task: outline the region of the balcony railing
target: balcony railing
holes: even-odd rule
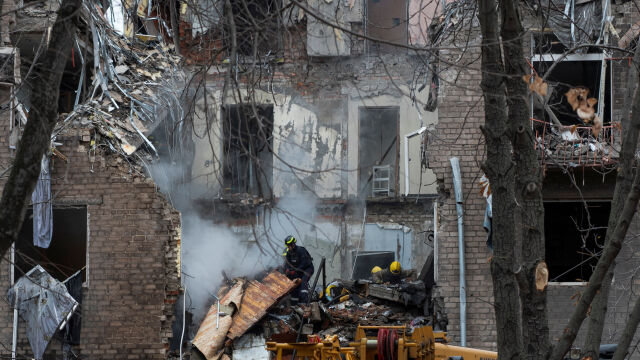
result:
[[[593,135],[592,128],[588,126],[560,126],[536,119],[530,119],[536,140],[534,145],[542,165],[565,167],[598,167],[615,165],[620,155],[622,130],[619,123],[614,123],[603,127],[597,138]]]

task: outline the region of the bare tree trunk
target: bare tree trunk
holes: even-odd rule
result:
[[[57,14],[57,18],[51,34],[51,39],[45,54],[35,66],[31,76],[25,80],[31,84],[32,91],[30,102],[32,106],[26,126],[18,147],[11,171],[0,200],[0,257],[4,255],[12,243],[16,241],[24,218],[28,202],[40,173],[40,166],[42,157],[50,147],[50,138],[58,118],[57,111],[58,107],[59,89],[64,69],[72,47],[75,33],[77,28],[77,19],[81,4],[81,0],[63,0]]]
[[[628,354],[630,345],[635,335],[637,328],[640,323],[640,296],[636,301],[631,313],[629,314],[629,318],[626,324],[623,332],[621,337],[618,342],[618,346],[614,353],[613,360],[624,360]]]
[[[613,231],[608,231],[615,229],[616,221],[623,207],[626,194],[630,192],[633,179],[633,166],[635,149],[638,141],[638,132],[624,133],[630,137],[625,137],[622,144],[622,152],[619,163],[616,182],[608,224],[608,229],[605,239],[605,247],[611,240]],[[605,278],[602,287],[594,299],[591,309],[588,325],[587,335],[585,340],[583,357],[590,356],[595,359],[599,357],[599,348],[601,341],[609,296],[609,292],[616,264],[614,260]],[[623,130],[629,128],[630,116],[632,104],[639,101],[636,88],[640,81],[635,66],[640,63],[640,47],[637,47],[634,56],[634,66],[630,67],[627,82],[628,94],[636,94],[633,98],[625,97],[624,111],[621,121]]]
[[[523,351],[525,358],[533,360],[543,359],[547,356],[550,345],[547,312],[546,288],[538,290],[536,286],[536,269],[539,263],[544,262],[545,254],[544,225],[544,211],[542,199],[542,178],[537,154],[534,148],[534,137],[530,124],[527,100],[528,89],[526,84],[522,79],[526,69],[523,50],[523,30],[516,2],[505,0],[499,0],[502,18],[502,26],[501,33],[505,64],[508,114],[513,136],[512,140],[516,165],[515,193],[520,205],[520,218],[517,225],[521,228],[522,265],[517,275],[520,288],[522,319]]]
[[[553,350],[550,360],[561,360],[567,352],[574,341],[579,329],[596,294],[600,289],[603,281],[611,265],[620,251],[629,226],[634,217],[640,196],[640,181],[639,176],[640,172],[636,172],[631,190],[625,200],[623,208],[617,219],[615,229],[611,235],[610,242],[606,245],[587,286],[584,290],[564,331]],[[640,92],[636,91],[633,104],[631,121],[629,125],[624,131],[624,144],[634,144],[622,148],[622,158],[633,158],[637,147],[637,139],[640,132]],[[632,142],[635,138],[636,142]]]
[[[491,263],[495,303],[495,311],[497,326],[497,341],[499,352],[499,359],[520,359],[522,348],[521,338],[520,309],[517,284],[514,272],[515,229],[514,216],[516,210],[514,189],[515,167],[512,161],[511,133],[508,122],[505,81],[503,77],[504,71],[499,40],[497,7],[495,0],[479,0],[479,17],[482,34],[482,80],[481,85],[484,98],[485,125],[482,129],[486,140],[487,160],[482,167],[491,182],[493,207],[493,232],[494,254]]]

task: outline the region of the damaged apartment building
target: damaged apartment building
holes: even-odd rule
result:
[[[71,339],[56,331],[44,356],[75,355],[92,358],[165,358],[169,347],[176,351],[189,304],[174,311],[174,303],[200,302],[204,310],[214,302],[213,292],[228,277],[250,275],[282,263],[283,239],[291,233],[311,254],[317,267],[326,258],[326,279],[368,278],[372,265],[387,266],[393,260],[420,273],[432,257],[435,286],[433,291],[449,320],[447,330],[454,343],[495,350],[495,329],[489,261],[491,256],[489,203],[481,190],[484,141],[479,129],[483,122],[478,25],[473,1],[373,0],[291,0],[136,2],[101,2],[84,2],[81,27],[61,84],[60,119],[41,179],[45,202],[35,198],[19,242],[0,270],[0,279],[7,289],[38,264],[59,282],[81,275],[80,335]],[[524,2],[532,78],[548,72],[545,107],[532,95],[531,119],[545,175],[544,191],[550,314],[552,331],[559,332],[573,300],[591,274],[607,222],[621,135],[620,118],[624,102],[629,55],[585,44],[615,44],[626,49],[636,45],[640,16],[630,2],[609,0],[570,0],[555,4]],[[56,2],[20,2],[0,54],[13,62],[3,77],[4,101],[0,157],[1,172],[8,167],[28,115],[29,89],[21,81],[55,17]],[[603,341],[615,342],[632,292],[635,240],[630,240],[618,264]],[[27,310],[4,303],[6,327],[0,333],[3,353],[33,354]],[[565,95],[572,91],[588,92],[591,122],[587,125]],[[555,6],[558,14],[542,27],[535,21],[539,6]],[[53,229],[49,246],[31,246],[49,226]],[[565,57],[563,52],[578,45],[583,47]],[[19,302],[19,290],[11,298]]]
[[[50,149],[42,161],[42,171],[17,242],[0,264],[0,280],[4,300],[0,304],[2,324],[0,352],[4,358],[69,359],[81,358],[118,359],[124,358],[165,359],[174,316],[174,305],[180,293],[180,215],[147,175],[145,167],[156,151],[148,137],[159,123],[179,111],[177,96],[184,75],[178,68],[179,58],[161,41],[146,39],[128,39],[116,32],[105,16],[103,3],[88,0],[83,3],[81,16],[60,87],[59,122],[52,137]],[[0,133],[0,174],[9,172],[25,124],[29,121],[30,89],[40,85],[24,81],[32,63],[49,40],[60,2],[3,2],[2,35],[2,63]],[[6,178],[1,177],[0,190]]]
[[[524,80],[529,81],[531,125],[536,137],[535,146],[544,175],[543,190],[546,260],[549,271],[547,295],[551,339],[557,338],[566,326],[576,300],[592,273],[603,246],[615,184],[623,130],[621,125],[625,100],[629,93],[627,79],[640,28],[640,14],[633,2],[612,0],[596,1],[520,1],[525,30],[525,54],[530,74]],[[436,293],[443,298],[449,321],[448,331],[455,341],[475,347],[495,348],[496,334],[490,261],[492,255],[490,234],[491,218],[489,191],[480,164],[485,161],[484,140],[480,127],[484,122],[480,64],[480,29],[475,1],[448,1],[443,15],[431,23],[433,46],[440,46],[440,92],[438,100],[438,122],[428,156],[440,187],[435,268]],[[635,220],[618,259],[610,293],[602,343],[617,343],[638,290],[634,272],[637,266],[637,220]],[[459,157],[463,204],[457,195],[451,161],[452,157]],[[457,213],[456,205],[463,205],[463,236],[456,221]],[[582,348],[587,325],[583,325],[574,346]],[[459,236],[464,242],[463,259],[459,255]],[[465,270],[465,277],[460,276],[461,262]],[[575,102],[581,95],[585,104]]]
[[[349,279],[368,275],[374,265],[388,267],[390,260],[399,260],[404,268],[421,270],[432,250],[434,200],[438,191],[435,176],[428,163],[429,131],[433,130],[437,121],[437,83],[428,61],[409,50],[366,40],[368,36],[411,47],[426,45],[426,25],[438,4],[418,1],[304,1],[300,7],[290,1],[232,1],[230,13],[224,9],[224,1],[183,2],[180,11],[180,50],[196,75],[191,83],[193,103],[189,113],[193,128],[189,150],[194,154],[185,162],[186,173],[190,174],[190,203],[201,218],[233,231],[239,242],[250,248],[259,248],[274,257],[274,264],[280,263],[284,237],[292,233],[311,254],[317,265],[322,257],[327,259],[327,279]],[[231,45],[229,20],[231,15],[236,35],[235,47]],[[317,18],[326,18],[339,24],[339,28],[327,25]],[[255,23],[261,24],[261,31],[255,31]]]

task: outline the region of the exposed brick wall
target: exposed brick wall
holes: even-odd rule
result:
[[[87,204],[89,219],[87,267],[88,277],[80,310],[82,317],[81,344],[75,349],[81,357],[100,359],[165,359],[173,318],[173,307],[180,289],[180,215],[157,190],[151,179],[132,170],[120,156],[90,151],[90,130],[73,131],[58,137],[57,141],[64,144],[58,149],[69,158],[67,163],[56,157],[52,163],[52,194],[56,195],[53,204]],[[11,326],[5,326],[0,332],[2,344],[8,344],[7,348],[0,348],[0,353],[6,356],[11,344]],[[31,351],[24,333],[24,324],[20,324],[19,353],[30,357]],[[11,324],[12,312],[6,303],[0,303],[0,313],[5,324]],[[0,268],[0,288],[8,288],[8,266],[5,261]],[[0,164],[5,166],[8,160],[5,136],[0,139]],[[52,344],[47,351],[53,354],[60,351],[59,345]],[[6,121],[0,121],[0,132],[4,129]]]

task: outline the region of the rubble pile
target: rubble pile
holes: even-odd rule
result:
[[[270,359],[265,347],[256,346],[270,341],[279,342],[307,341],[307,336],[337,336],[341,344],[345,346],[354,339],[357,326],[414,326],[432,324],[429,293],[422,281],[411,281],[393,285],[372,283],[368,280],[337,280],[331,283],[339,289],[338,293],[330,294],[323,293],[325,289],[318,286],[310,304],[291,304],[288,295],[298,284],[275,270],[270,272],[261,280],[236,279],[223,286],[217,293],[217,300],[211,307],[192,342],[193,346],[190,355],[192,359],[229,359],[242,358],[248,349],[244,344],[249,344],[253,359]]]
[[[183,115],[180,100],[180,93],[186,81],[186,76],[179,66],[180,57],[174,53],[173,46],[156,40],[128,39],[115,32],[97,6],[90,6],[85,2],[84,7],[86,17],[93,40],[93,68],[90,75],[91,83],[85,94],[81,94],[82,86],[78,87],[75,110],[68,114],[63,114],[54,135],[62,132],[67,128],[79,127],[96,129],[91,142],[93,150],[102,148],[121,155],[125,158],[133,156],[150,160],[158,152],[148,137],[163,121],[169,119],[172,124],[178,123]],[[85,78],[85,59],[80,55],[80,61],[83,65],[81,78]],[[139,148],[145,151],[136,153]],[[80,102],[80,98],[86,99]]]
[[[609,127],[607,136],[596,138],[589,136],[586,132],[591,130],[587,127],[583,128],[569,127],[560,131],[551,126],[543,130],[539,130],[536,139],[536,149],[540,152],[540,156],[545,163],[567,166],[572,167],[587,165],[600,165],[614,164],[618,160],[620,152],[620,133],[618,128],[614,126]]]

